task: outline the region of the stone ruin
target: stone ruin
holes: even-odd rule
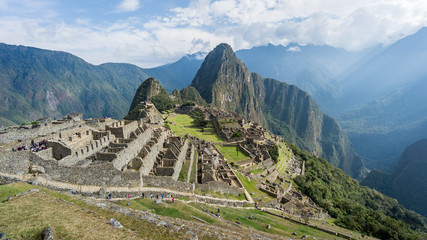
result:
[[[194,150],[193,146],[190,147],[189,140],[179,137],[170,136],[164,144],[164,149],[157,155],[153,170],[153,174],[159,176],[170,176],[173,180],[177,180],[182,167],[183,163],[187,156],[187,152],[190,151],[190,156]]]

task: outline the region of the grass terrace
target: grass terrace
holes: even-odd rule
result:
[[[17,239],[39,239],[43,229],[49,226],[54,232],[56,239],[98,239],[102,238],[115,239],[140,239],[147,235],[152,239],[175,239],[183,237],[180,233],[170,233],[164,227],[160,227],[145,221],[140,221],[133,217],[109,211],[87,203],[70,195],[53,191],[42,187],[21,183],[0,185],[0,230],[6,234],[6,238]],[[37,187],[41,192],[32,193],[17,197],[7,201],[8,197]],[[115,228],[108,223],[111,218],[117,219],[127,230]]]
[[[224,207],[220,207],[220,212],[221,218],[235,223],[238,222],[244,227],[249,227],[261,231],[280,235],[293,238],[301,238],[302,235],[312,236],[306,239],[315,239],[311,237],[323,239],[337,239],[337,237],[306,226],[294,223],[279,217],[274,216],[264,212],[254,209],[246,209],[243,211],[239,209]],[[209,212],[217,213],[219,207],[209,206],[211,205],[200,204],[201,207]],[[294,231],[298,236],[291,235]],[[267,229],[267,225],[270,225],[270,229]]]
[[[243,160],[249,159],[250,157],[238,147],[234,146],[226,146],[216,145],[217,148],[220,152],[227,160],[229,163],[233,162],[237,164],[239,162]],[[238,151],[235,150],[237,149]]]
[[[258,185],[258,182],[252,179],[253,180],[249,180],[248,177],[247,177],[240,173],[236,171],[234,171],[236,175],[247,191],[255,201],[273,201],[276,199],[270,196],[266,193],[256,188],[256,185]]]
[[[195,120],[191,116],[184,114],[180,114],[172,113],[167,116],[167,125],[176,135],[180,136],[188,134],[195,137],[208,141],[215,142],[223,142],[223,140],[216,134],[215,129],[212,122],[209,122],[206,127],[202,128],[196,125]]]

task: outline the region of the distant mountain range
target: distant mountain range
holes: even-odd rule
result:
[[[150,76],[158,77],[170,92],[177,88],[182,88],[189,85],[194,75],[201,63],[197,64],[198,55],[191,55],[184,57],[175,63],[150,69],[143,69],[131,64],[113,63],[108,63],[95,66],[69,53],[39,49],[38,48],[0,44],[0,101],[4,104],[0,105],[0,125],[6,125],[19,124],[44,117],[59,118],[71,112],[79,112],[84,113],[85,117],[96,117],[109,116],[120,119],[126,115],[137,87]]]

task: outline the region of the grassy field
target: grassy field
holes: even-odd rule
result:
[[[168,202],[164,202],[161,204],[155,204],[155,199],[147,198],[139,199],[128,201],[120,201],[116,202],[116,204],[132,208],[134,209],[146,211],[147,210],[152,210],[156,214],[175,218],[179,218],[192,221],[199,221],[191,217],[193,216],[202,219],[210,224],[217,223],[218,219],[206,214],[199,210],[192,207],[184,202],[178,201],[173,202],[175,203]],[[127,205],[128,202],[131,204]]]
[[[198,153],[199,152],[195,151],[193,162],[193,163],[190,176],[190,183],[194,183],[196,181],[197,173],[197,167],[198,157]]]
[[[182,135],[186,135],[187,133],[192,136],[198,137],[199,139],[203,139],[207,141],[216,142],[224,142],[220,137],[216,135],[215,129],[212,123],[210,121],[203,131],[201,129],[201,128],[195,125],[194,120],[191,116],[183,114],[178,114],[172,113],[174,114],[169,114],[167,119],[169,128],[177,135],[181,136]]]
[[[140,239],[145,236],[152,236],[153,239],[176,239],[182,237],[179,233],[170,234],[164,227],[158,227],[148,222],[143,221],[139,221],[135,218],[106,210],[97,207],[76,199],[70,195],[60,193],[40,187],[22,183],[8,185],[0,185],[0,232],[6,233],[6,238],[17,239],[39,239],[41,231],[50,225],[57,239]],[[41,189],[39,193],[31,193],[6,201],[7,197],[33,188]],[[127,230],[115,228],[109,224],[110,218],[116,218]]]
[[[227,160],[230,164],[232,162],[236,163],[243,160],[249,159],[250,157],[239,148],[235,146],[226,146],[216,145],[217,148],[220,152]],[[237,151],[236,152],[236,147],[239,150]]]
[[[189,167],[190,167],[191,160],[187,159],[186,158],[184,162],[178,178],[178,181],[187,182],[188,171],[190,171]]]
[[[255,187],[259,183],[254,180],[251,180],[251,181],[246,177],[240,173],[235,171],[236,175],[245,188],[255,201],[273,201],[276,199]]]
[[[313,237],[324,239],[337,239],[337,237],[320,231],[303,225],[297,224],[275,216],[260,211],[255,209],[246,209],[243,211],[239,209],[223,207],[220,207],[220,212],[221,218],[233,222],[239,221],[241,225],[245,227],[249,227],[260,231],[277,234],[289,237],[295,238],[300,238],[304,235],[311,236],[306,239],[315,239],[311,237]],[[217,213],[217,207],[210,206],[208,205],[200,204],[201,207],[211,212]],[[292,235],[294,232],[298,234],[299,237]],[[270,224],[271,228],[267,229],[267,224]],[[248,219],[251,217],[252,215],[252,219]]]
[[[208,194],[212,197],[224,199],[241,200],[247,200],[244,194],[240,194],[237,196],[235,196],[231,194],[227,194],[225,193],[223,194],[219,192],[209,191],[200,191],[200,190],[196,188],[195,191],[196,194],[203,195]]]

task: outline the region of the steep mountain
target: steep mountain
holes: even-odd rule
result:
[[[0,124],[20,123],[44,117],[61,117],[71,112],[81,112],[87,117],[95,117],[110,116],[121,119],[126,113],[126,108],[129,104],[137,87],[147,76],[141,69],[135,66],[126,64],[106,64],[98,66],[92,65],[73,55],[63,52],[45,50],[29,47],[0,44],[0,90],[0,101],[4,104],[0,105]]]
[[[412,209],[427,217],[427,205],[425,204],[427,199],[427,138],[416,142],[407,147],[402,154],[393,174],[389,175],[376,171],[372,171],[362,182],[363,185],[367,185],[395,198],[403,205],[410,209]]]
[[[294,85],[310,94],[320,106],[323,111],[330,113],[336,113],[335,107],[341,96],[341,88],[340,84],[337,80],[341,74],[345,72],[358,62],[365,58],[373,49],[356,52],[351,52],[341,49],[325,46],[317,46],[309,45],[303,46],[296,44],[290,44],[286,46],[280,45],[276,46],[269,44],[270,45],[256,47],[246,50],[242,50],[236,51],[237,57],[243,61],[247,66],[251,70],[261,74],[263,76],[272,78]]]
[[[158,111],[165,111],[174,108],[176,104],[196,104],[202,106],[207,105],[204,99],[200,95],[198,91],[193,87],[188,87],[184,88],[180,91],[176,89],[170,96],[162,86],[159,81],[152,77],[145,80],[137,89],[134,97],[129,109],[128,113],[125,117],[125,119],[134,120],[141,118],[140,110],[146,108],[145,104],[141,104],[141,102],[149,102],[153,103]]]
[[[185,88],[184,88],[180,91],[176,89],[175,89],[171,95],[176,102],[180,104],[191,103],[191,102],[201,106],[206,106],[207,104],[205,100],[201,97],[199,93],[194,87],[190,86]]]
[[[364,168],[360,157],[354,153],[348,139],[334,119],[322,113],[317,105],[307,93],[294,86],[272,79],[265,79],[255,73],[250,72],[242,61],[238,59],[229,45],[225,44],[220,44],[212,51],[208,55],[193,80],[192,85],[199,91],[201,96],[211,105],[241,114],[252,121],[257,121],[277,134],[284,136],[288,141],[295,142],[299,146],[327,159],[336,166],[342,169],[351,176],[357,178],[363,175]]]
[[[176,62],[153,68],[147,69],[143,69],[144,72],[150,76],[154,77],[160,81],[167,92],[171,92],[175,89],[182,89],[185,87],[189,86],[197,71],[199,69],[205,55],[204,53],[198,53],[184,56]]]

